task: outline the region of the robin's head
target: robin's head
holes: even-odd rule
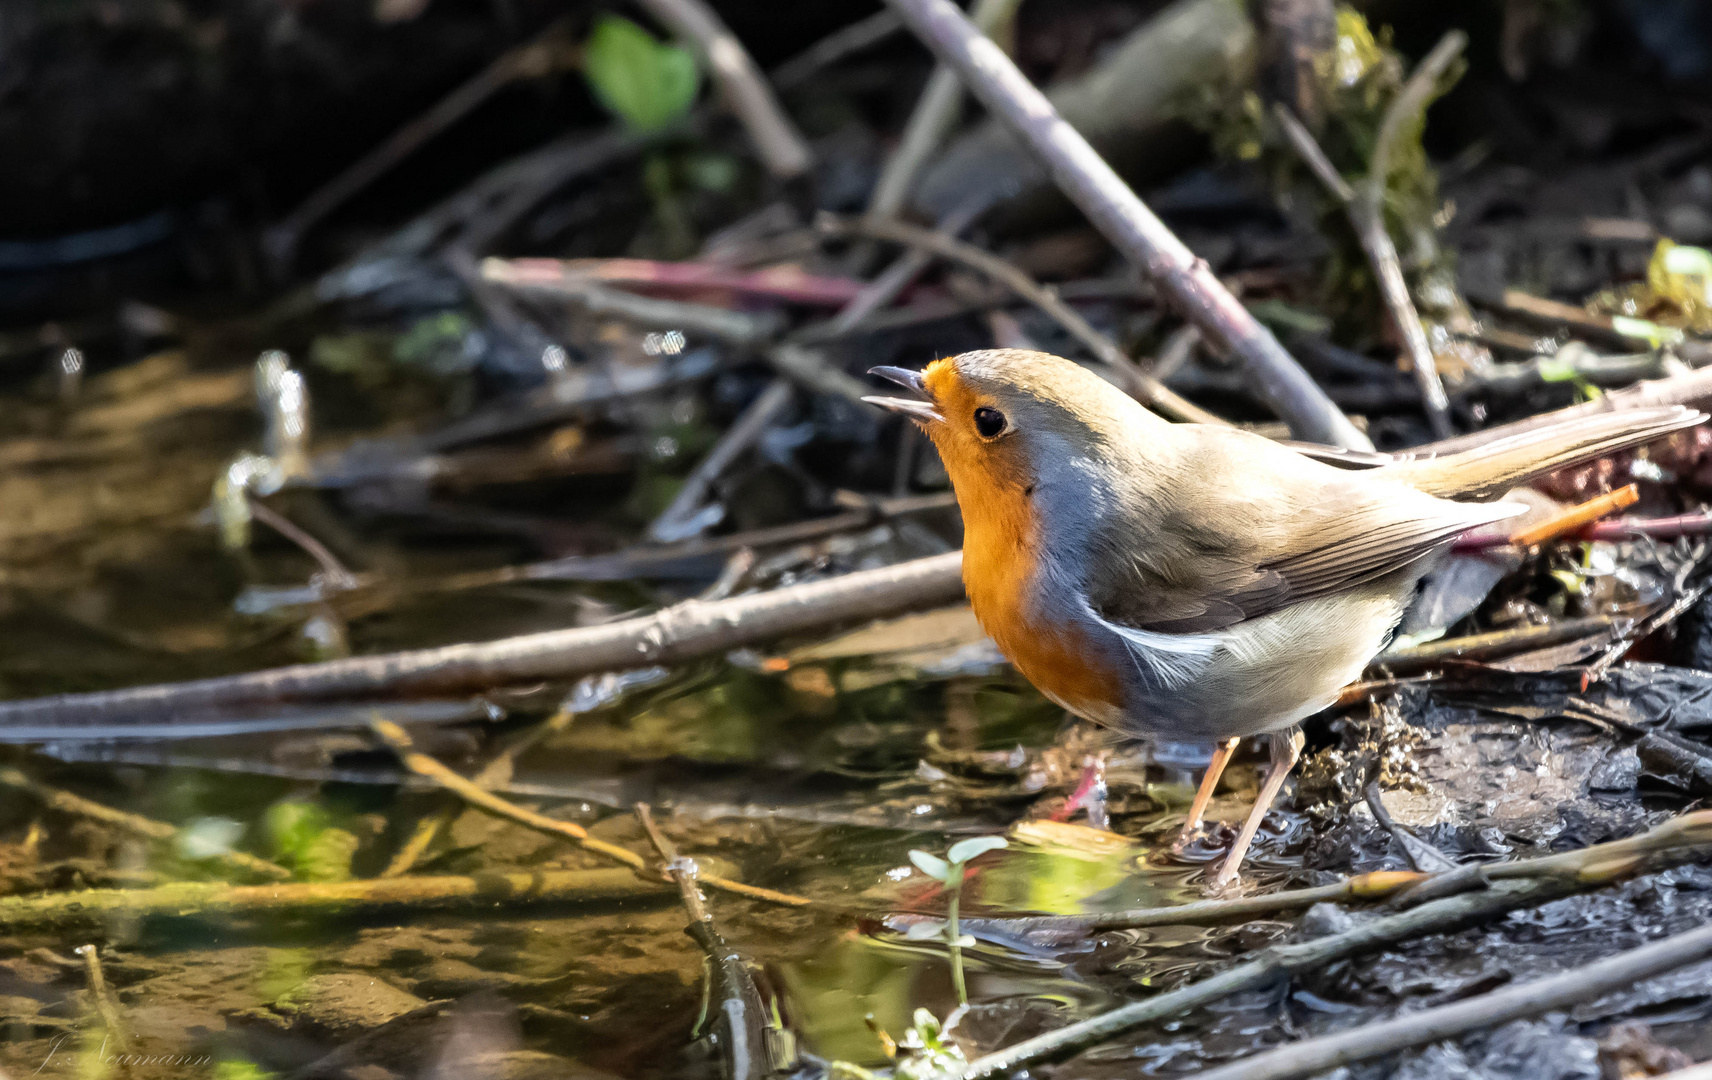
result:
[[[981,485],[1024,489],[1076,463],[1121,460],[1129,455],[1112,452],[1130,440],[1147,439],[1153,428],[1167,426],[1121,391],[1081,366],[1050,354],[1022,350],[1002,349],[976,351],[934,361],[920,372],[881,366],[870,371],[914,391],[915,398],[870,397],[865,400],[914,419],[933,440],[961,497],[971,494]]]

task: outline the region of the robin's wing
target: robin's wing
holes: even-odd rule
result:
[[[1163,505],[1156,499],[1125,514],[1102,524],[1089,591],[1094,611],[1115,624],[1154,632],[1180,634],[1216,630],[1302,601],[1339,592],[1405,567],[1463,531],[1524,512],[1517,504],[1459,504],[1310,461],[1279,463],[1276,448],[1258,449],[1239,440],[1231,453],[1202,455],[1194,475],[1181,476],[1180,497]],[[1135,544],[1136,528],[1144,522],[1150,544]]]

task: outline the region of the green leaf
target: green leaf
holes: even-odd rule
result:
[[[655,131],[670,125],[684,115],[696,99],[700,75],[695,58],[685,50],[658,41],[636,23],[618,16],[606,15],[598,19],[585,46],[583,71],[597,99],[631,128],[638,131]]]
[[[947,853],[947,859],[954,864],[966,863],[989,851],[1007,848],[1008,842],[1005,838],[997,836],[986,836],[966,839],[954,844]]]
[[[925,874],[943,883],[950,884],[951,874],[950,866],[943,860],[936,856],[921,850],[910,850],[909,856],[910,861]]]

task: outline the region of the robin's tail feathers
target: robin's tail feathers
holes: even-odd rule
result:
[[[1607,455],[1630,446],[1639,445],[1707,420],[1707,414],[1680,405],[1593,414],[1572,419],[1554,426],[1526,431],[1465,451],[1442,457],[1409,461],[1383,467],[1382,472],[1427,493],[1443,497],[1481,498],[1495,496],[1530,478]]]

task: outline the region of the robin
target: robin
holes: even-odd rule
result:
[[[1221,772],[1241,737],[1265,734],[1272,763],[1256,804],[1214,880],[1215,889],[1235,882],[1248,846],[1303,747],[1298,722],[1331,704],[1385,646],[1433,557],[1462,532],[1526,511],[1514,503],[1458,501],[1494,498],[1523,480],[1700,423],[1706,415],[1678,406],[1590,415],[1458,453],[1362,469],[1340,468],[1241,429],[1166,422],[1093,373],[1062,357],[1000,348],[937,360],[920,372],[884,366],[871,371],[914,392],[915,398],[869,397],[867,401],[915,420],[933,441],[949,473],[965,524],[963,575],[972,610],[998,647],[1043,694],[1072,713],[1122,733],[1214,742],[1217,751],[1193,802],[1182,836],[1194,836]]]

